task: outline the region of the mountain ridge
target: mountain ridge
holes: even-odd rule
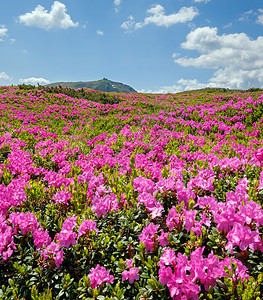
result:
[[[137,91],[130,86],[122,83],[109,80],[107,78],[103,78],[103,79],[95,81],[89,81],[83,82],[85,81],[71,82],[57,82],[48,84],[45,86],[52,87],[60,86],[63,87],[67,87],[76,89],[81,88],[87,88],[104,92],[108,92],[127,93],[136,93]]]

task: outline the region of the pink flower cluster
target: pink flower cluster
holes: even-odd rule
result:
[[[96,226],[96,222],[92,220],[84,220],[80,226],[79,225],[78,232],[79,230],[77,239],[79,239],[79,237],[86,234],[91,231],[95,231],[96,233],[97,234],[98,234],[98,230]]]
[[[152,252],[155,244],[155,236],[159,227],[159,225],[153,225],[155,224],[151,222],[148,226],[144,227],[142,231],[142,234],[139,235],[139,240],[144,243],[146,247],[146,251],[148,251]]]
[[[129,267],[129,271],[125,270],[122,273],[122,280],[124,281],[129,280],[129,283],[132,284],[135,280],[139,280],[139,277],[140,279],[138,272],[139,274],[139,268],[137,267],[132,267],[133,263],[134,263],[133,259],[129,259],[131,260],[128,260],[124,263]]]
[[[22,232],[22,235],[27,235],[25,234],[31,233],[33,237],[33,241],[37,249],[38,250],[51,243],[51,239],[47,231],[43,229],[36,218],[32,213],[28,212],[27,214],[23,212],[12,212],[9,216],[7,222],[4,216],[0,214],[0,253],[3,257],[3,260],[7,260],[7,258],[11,256],[16,247],[14,243],[14,236],[19,236]]]
[[[69,191],[65,190],[59,190],[53,197],[53,198],[55,202],[55,203],[59,203],[68,205],[68,201],[72,198],[72,194]]]
[[[259,249],[263,251],[261,238],[260,238],[258,230],[251,230],[251,227],[258,228],[263,225],[263,210],[260,205],[249,199],[247,192],[247,186],[248,182],[245,178],[239,181],[235,191],[236,192],[231,191],[226,194],[226,203],[219,203],[212,201],[212,206],[210,206],[209,210],[212,214],[217,225],[217,229],[220,231],[224,230],[227,234],[228,243],[225,249],[229,249],[232,254],[233,252],[233,247],[238,245],[242,251],[249,247],[253,250]]]
[[[23,203],[21,202],[27,201],[27,197],[24,190],[24,186],[27,184],[22,180],[13,179],[7,187],[3,184],[0,185],[0,214],[5,215],[7,214],[9,208],[12,207],[16,208],[19,205]]]
[[[91,286],[91,288],[95,288],[100,285],[104,282],[107,282],[112,284],[114,280],[114,276],[110,275],[110,271],[108,270],[104,267],[97,264],[97,265],[95,268],[91,268],[89,273],[88,276],[90,280]]]
[[[71,245],[76,245],[76,241],[77,233],[73,231],[74,227],[75,229],[77,217],[75,216],[72,217],[68,216],[66,220],[65,220],[63,224],[60,233],[54,238],[57,239],[59,242],[59,246],[68,248]]]
[[[199,213],[195,210],[190,210],[188,211],[183,208],[182,207],[182,212],[178,212],[175,206],[173,206],[167,216],[166,223],[170,230],[177,228],[179,231],[183,229],[183,225],[188,232],[191,231],[197,235],[199,237],[202,233],[202,226],[205,225],[206,227],[210,227],[211,222],[209,218],[207,216],[205,212],[201,213]],[[199,214],[199,216],[200,221],[196,220],[196,218]]]
[[[207,292],[210,286],[214,287],[216,283],[216,280],[222,277],[228,276],[225,272],[224,268],[226,265],[231,271],[231,258],[226,258],[220,261],[218,257],[213,254],[213,252],[209,254],[207,258],[202,257],[205,247],[197,248],[197,249],[191,253],[189,261],[188,257],[179,253],[176,255],[173,249],[165,248],[160,260],[159,279],[161,283],[169,288],[170,294],[173,299],[199,299],[198,295],[201,291],[201,287],[197,284],[198,280],[204,287]],[[235,272],[233,280],[240,278],[243,279],[248,279],[250,275],[246,274],[247,268],[238,260],[233,257],[232,262],[237,264],[237,268]]]
[[[109,193],[111,194],[107,194],[104,196],[94,196],[92,200],[92,205],[91,207],[93,211],[96,211],[98,217],[102,217],[100,216],[105,215],[108,214],[106,213],[112,210],[116,211],[120,208],[117,199],[117,195],[113,193]]]
[[[60,248],[60,245],[54,242],[52,242],[43,250],[41,250],[41,255],[43,255],[43,259],[45,260],[50,259],[52,260],[53,259],[55,263],[57,268],[59,268],[62,263],[63,259],[64,250]]]
[[[16,247],[14,241],[13,230],[11,226],[8,226],[6,220],[4,216],[0,214],[0,256],[4,257],[3,258],[3,261],[6,261],[12,254],[14,249],[15,251],[16,249]]]
[[[139,204],[141,203],[145,205],[146,209],[150,212],[151,212],[151,218],[154,219],[157,217],[161,217],[163,209],[163,207],[160,203],[156,201],[155,197],[151,194],[155,192],[155,184],[151,179],[147,179],[143,177],[136,177],[133,181],[133,185],[135,190],[139,192],[138,198],[138,202],[137,206],[141,205]]]

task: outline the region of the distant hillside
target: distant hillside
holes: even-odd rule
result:
[[[53,87],[60,86],[64,87],[68,87],[76,89],[81,88],[89,88],[95,90],[106,92],[128,93],[133,93],[137,91],[128,85],[119,82],[115,82],[104,78],[103,79],[95,81],[81,82],[58,82],[49,84],[46,86]]]

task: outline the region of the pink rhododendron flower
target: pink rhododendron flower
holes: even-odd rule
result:
[[[197,212],[196,210],[191,210],[189,211],[184,211],[184,215],[185,219],[184,224],[187,231],[190,231],[192,227],[193,227],[195,223],[195,219]]]
[[[165,233],[162,229],[161,232],[161,234],[157,239],[162,247],[164,247],[169,244],[168,240],[169,236],[169,233]]]
[[[130,139],[132,136],[132,132],[130,130],[130,125],[126,124],[122,129],[120,132],[120,134],[121,134]]]
[[[151,193],[146,192],[142,192],[138,197],[138,202],[137,207],[141,204],[139,203],[143,203],[147,209],[147,210],[151,212],[151,218],[154,219],[157,217],[161,217],[162,215],[163,207],[160,203],[156,201],[155,197],[150,194]]]
[[[175,206],[173,206],[170,210],[170,211],[167,216],[166,220],[166,224],[169,228],[169,230],[173,230],[172,229],[179,224],[181,224],[183,220],[181,214],[178,213]]]
[[[3,261],[7,260],[12,254],[14,249],[15,251],[16,249],[16,245],[15,247],[14,240],[13,231],[12,227],[7,225],[6,221],[4,216],[0,214],[0,256],[3,256]]]
[[[178,181],[176,184],[177,196],[179,201],[179,205],[182,202],[184,202],[186,208],[188,208],[189,204],[189,200],[190,198],[195,199],[196,196],[194,192],[189,188],[185,189],[184,185],[182,181]]]
[[[130,268],[129,271],[125,270],[122,273],[122,279],[123,281],[128,280],[131,285],[135,280],[139,280],[139,268],[137,267],[134,268]]]
[[[53,197],[53,198],[55,202],[56,203],[60,203],[68,205],[68,201],[72,198],[72,194],[69,191],[65,190],[61,190],[57,192]]]
[[[224,267],[227,266],[230,271],[231,269],[231,262],[237,264],[237,268],[234,275],[232,279],[237,280],[240,278],[243,279],[241,280],[247,279],[248,281],[249,275],[247,272],[248,270],[246,266],[242,264],[242,262],[234,258],[226,257],[225,259],[219,262],[217,267],[213,270],[215,274],[216,277],[218,278],[228,276],[226,277],[231,277],[225,273]]]
[[[133,181],[134,190],[138,191],[140,193],[146,192],[151,193],[155,192],[154,191],[155,184],[151,179],[147,179],[141,176],[140,177],[136,177]]]
[[[137,208],[141,202],[143,204],[147,207],[146,208],[154,207],[156,203],[156,201],[155,197],[150,194],[151,193],[145,192],[143,192],[138,195],[138,201]]]
[[[151,218],[154,219],[157,217],[161,217],[162,216],[162,212],[164,209],[162,205],[159,202],[157,203],[153,206],[148,208],[151,213]]]
[[[228,242],[225,248],[228,250],[229,248],[231,255],[233,252],[233,247],[235,246],[239,246],[242,251],[246,250],[249,246],[250,249],[255,250],[259,249],[263,251],[262,241],[259,234],[258,230],[256,231],[251,231],[251,229],[238,223],[235,223],[232,229],[227,235]]]
[[[200,299],[198,295],[201,291],[201,287],[197,285],[190,281],[189,281],[186,283],[181,285],[180,288],[180,294],[182,295],[181,299],[185,299],[198,300]],[[171,291],[173,292],[173,290],[171,287]],[[172,297],[172,294],[171,295]]]
[[[226,258],[220,262],[218,257],[214,256],[213,252],[210,253],[206,259],[203,255],[205,247],[195,249],[191,254],[190,259],[185,255],[178,253],[176,257],[174,250],[165,248],[163,254],[160,259],[159,279],[161,283],[169,288],[170,294],[175,299],[199,299],[198,295],[201,291],[201,287],[197,283],[199,282],[204,285],[206,291],[208,291],[210,286],[214,287],[218,278],[226,276],[224,269],[224,266],[231,267],[231,259],[232,258]],[[249,277],[247,273],[246,274],[247,269],[241,262],[235,259],[232,259],[237,265],[237,268],[234,276],[237,278],[241,277],[242,280]]]
[[[238,212],[236,213],[237,219],[238,220],[240,220],[240,223],[249,225],[255,222],[256,226],[258,227],[261,225],[263,225],[263,209],[262,209],[260,204],[258,203],[256,203],[252,200],[251,200],[244,205],[239,205],[238,208]]]
[[[117,199],[117,195],[113,193],[102,196],[95,196],[92,200],[92,210],[96,212],[98,217],[100,218],[103,215],[105,215],[112,210],[116,211],[120,208]]]
[[[175,190],[175,184],[176,180],[175,176],[172,176],[168,178],[163,178],[158,181],[155,186],[155,191],[160,191],[162,194],[164,191]]]
[[[13,179],[8,186],[5,186],[5,184],[0,184],[0,214],[6,215],[10,207],[15,207],[15,208],[20,204],[25,201],[27,201],[27,197],[25,192],[24,187],[27,183],[20,180]]]
[[[61,250],[59,244],[55,243],[56,242],[52,242],[43,250],[41,250],[41,255],[43,255],[44,260],[49,259],[54,259],[54,263],[55,262],[57,268],[59,268],[62,263],[63,259],[63,254],[64,252],[62,248]]]
[[[190,189],[190,188],[194,190],[196,188],[200,188],[204,190],[211,191],[211,193],[214,189],[213,186],[213,182],[215,175],[213,171],[211,170],[206,170],[202,169],[198,174],[198,175],[190,180],[187,185],[188,189]]]
[[[32,158],[30,153],[28,151],[24,151],[19,149],[15,149],[8,155],[9,163],[8,167],[11,172],[13,175],[18,174],[24,173],[25,174],[29,174],[32,172],[33,168],[32,163],[33,165],[33,161],[30,159]]]
[[[263,161],[263,147],[259,148],[258,150],[256,150],[254,154],[257,159],[261,162]]]
[[[55,262],[57,268],[59,268],[63,261],[64,251],[63,249],[60,249],[53,258]]]
[[[59,242],[59,246],[61,247],[63,246],[67,248],[71,245],[76,245],[76,239],[77,235],[76,232],[74,232],[72,231],[76,225],[76,221],[77,217],[75,216],[72,217],[68,216],[67,220],[65,220],[63,224],[60,233],[55,237],[57,238]]]
[[[175,252],[173,249],[169,248],[165,248],[159,262],[160,267],[171,265],[175,265],[175,261],[176,257]]]
[[[133,259],[129,259],[131,260],[126,260],[125,263],[129,268],[131,268],[134,262]]]
[[[38,228],[39,226],[39,224],[36,218],[32,213],[28,212],[27,214],[23,212],[19,213],[20,212],[12,212],[9,217],[8,221],[12,224],[13,224],[15,228],[14,233],[17,234],[17,227],[21,230],[23,235],[24,235],[32,230],[32,232]]]
[[[163,267],[159,269],[159,279],[162,284],[163,285],[167,285],[167,283],[172,281],[173,279],[173,272],[171,268],[172,267]]]
[[[84,220],[81,225],[80,225],[78,229],[79,231],[77,239],[78,238],[79,240],[79,237],[85,234],[90,231],[95,231],[98,235],[98,230],[96,226],[96,222],[92,220]]]
[[[45,246],[49,245],[51,243],[51,239],[47,230],[43,231],[45,230],[40,229],[36,229],[32,234],[32,235],[34,239],[34,243],[36,246],[37,251]]]
[[[90,280],[91,284],[91,288],[93,288],[93,289],[100,285],[101,283],[106,282],[107,282],[112,284],[114,280],[114,276],[110,275],[110,271],[103,267],[98,264],[97,265],[95,268],[91,268],[89,273],[88,276]]]
[[[59,188],[63,185],[65,185],[67,187],[72,183],[74,182],[74,178],[65,178],[64,176],[57,173],[53,171],[48,171],[47,173],[46,171],[45,178],[44,176],[43,180],[48,182],[49,186],[56,186],[54,187]]]
[[[217,227],[218,230],[221,231],[223,230],[228,233],[231,229],[235,222],[235,211],[236,211],[235,207],[229,206],[225,206],[224,204],[225,208],[222,213],[221,211],[218,212],[220,213],[216,212],[213,213],[215,222],[218,224]],[[223,207],[223,202],[222,205]]]
[[[153,251],[153,247],[155,243],[154,237],[155,239],[155,234],[156,234],[159,227],[159,225],[154,225],[154,223],[150,223],[149,225],[143,228],[142,232],[143,233],[139,235],[139,240],[145,244],[146,248],[146,250],[151,252]]]

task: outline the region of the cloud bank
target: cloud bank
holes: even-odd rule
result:
[[[183,49],[199,51],[199,56],[195,57],[188,57],[178,58],[175,56],[174,62],[185,67],[191,67],[211,69],[215,70],[213,76],[209,79],[209,83],[217,86],[242,89],[246,89],[250,87],[263,85],[263,36],[259,36],[256,40],[253,40],[244,33],[239,33],[218,35],[216,27],[202,27],[192,31],[186,36],[186,41],[180,45]]]
[[[172,85],[162,86],[159,89],[155,90],[143,90],[140,92],[147,93],[161,93],[159,94],[174,93],[183,92],[183,91],[200,89],[208,87],[218,87],[213,83],[202,83],[200,82],[196,79],[188,79],[180,78],[176,83]]]
[[[50,82],[50,81],[43,78],[29,77],[31,78],[19,79],[19,83],[24,84],[22,83],[27,84],[38,85],[38,84],[42,85],[49,84]]]
[[[5,72],[1,72],[0,75],[0,81],[8,81],[12,79],[5,73]]]

